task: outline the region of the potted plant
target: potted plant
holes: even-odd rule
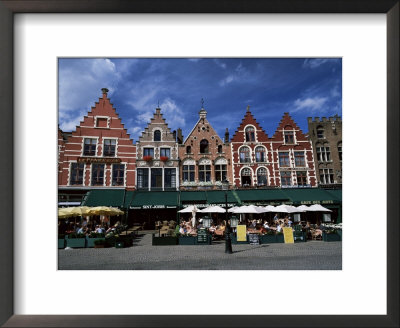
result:
[[[65,235],[63,234],[59,234],[58,237],[58,249],[62,249],[65,248]]]
[[[160,156],[160,160],[164,162],[168,161],[169,157],[165,156]]]
[[[106,244],[106,242],[105,238],[98,238],[100,239],[96,239],[94,242],[94,248],[104,248]]]
[[[86,238],[85,234],[82,234],[72,233],[68,235],[66,241],[66,245],[67,247],[76,248],[84,248],[86,244]]]
[[[95,246],[95,242],[98,240],[104,240],[105,242],[105,235],[102,233],[91,232],[87,237],[87,247],[90,248]]]
[[[147,156],[143,156],[143,160],[148,162],[152,161],[153,157],[148,155]]]

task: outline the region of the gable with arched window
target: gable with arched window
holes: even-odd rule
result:
[[[246,146],[244,146],[239,149],[239,153],[240,163],[250,163],[251,161],[250,152],[250,148]]]
[[[255,130],[253,126],[247,126],[245,130],[245,134],[246,142],[254,142],[255,140]]]

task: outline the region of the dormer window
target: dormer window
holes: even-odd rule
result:
[[[254,142],[255,140],[255,132],[254,127],[250,126],[245,129],[246,142]]]
[[[155,130],[154,133],[154,141],[161,141],[161,131],[159,130]]]

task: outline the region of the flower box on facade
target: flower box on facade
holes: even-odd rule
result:
[[[153,157],[151,156],[143,156],[143,160],[147,162],[149,162],[153,160]]]
[[[324,230],[322,237],[323,241],[329,242],[336,241],[341,241],[341,236],[337,233],[326,233]]]
[[[160,160],[164,162],[168,161],[169,157],[165,156],[160,156]]]
[[[65,248],[65,236],[63,235],[59,235],[58,238],[58,249],[62,249]]]
[[[178,243],[178,237],[169,236],[161,237],[156,237],[155,234],[153,234],[152,239],[152,243],[153,247],[155,244],[156,246],[161,245],[177,245]]]
[[[67,238],[65,239],[66,243],[66,247],[75,248],[85,248],[86,244],[86,238],[84,235],[83,237],[78,235],[70,235],[65,237]]]

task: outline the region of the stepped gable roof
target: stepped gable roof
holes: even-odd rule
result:
[[[150,121],[142,132],[140,137],[138,141],[140,142],[146,135],[149,131],[149,127],[153,124],[162,125],[164,126],[162,130],[167,131],[167,135],[172,135],[171,129],[168,127],[168,123],[166,123],[166,121],[161,112],[161,108],[159,107],[157,107],[155,112],[153,113],[153,117],[150,118]]]
[[[124,137],[129,138],[133,142],[119,115],[110,100],[107,96],[108,89],[102,87],[102,95],[88,113],[83,119],[77,127],[76,125],[76,130],[72,132],[72,136],[78,136],[82,135],[81,130],[85,130],[84,134],[89,129],[94,128],[94,117],[99,116],[99,117],[104,116],[110,117],[111,121],[113,122],[108,124],[113,124],[113,128],[117,126],[123,129],[121,132],[121,138]],[[102,128],[96,128],[97,130]]]
[[[253,125],[256,127],[257,131],[261,131],[262,132],[258,132],[258,137],[259,141],[268,141],[268,135],[254,117],[250,110],[248,106],[245,114],[240,125],[239,126],[236,130],[231,139],[231,141],[235,141],[239,142],[244,141],[244,136],[240,133],[237,132],[240,130],[244,130],[245,126],[251,124],[249,125]]]
[[[283,139],[283,134],[279,132],[286,129],[285,128],[286,126],[290,126],[293,128],[291,129],[299,130],[296,133],[298,139],[306,139],[305,135],[297,124],[289,114],[288,112],[285,112],[273,136],[272,135],[272,139]]]

